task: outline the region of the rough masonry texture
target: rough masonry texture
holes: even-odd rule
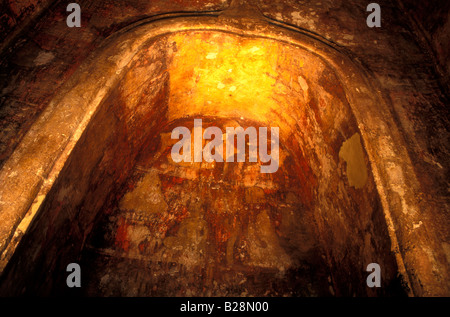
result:
[[[78,1],[83,13],[80,29],[66,26],[66,1],[2,1],[0,19],[0,280],[0,295],[172,296],[448,296],[450,251],[448,203],[449,5],[447,1],[419,5],[411,1],[378,1],[382,10],[382,27],[369,29],[366,24],[366,3],[359,1],[190,1]],[[260,174],[261,162],[173,162],[170,152],[175,141],[169,135],[175,126],[193,127],[194,118],[202,118],[204,127],[280,127],[280,159],[277,173]],[[83,268],[83,288],[76,290],[66,288],[66,265],[75,262]],[[369,288],[366,284],[368,263],[381,264],[382,288]]]

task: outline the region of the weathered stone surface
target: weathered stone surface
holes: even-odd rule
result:
[[[64,3],[58,3],[41,12],[45,1],[3,3],[9,8],[1,18],[2,27],[8,29],[11,39],[23,29],[26,17],[42,15],[33,28],[1,54],[0,157],[3,168],[0,172],[0,245],[2,266],[10,262],[1,278],[0,294],[49,294],[64,291],[65,263],[79,260],[91,268],[87,295],[245,295],[443,295],[448,294],[449,249],[448,214],[448,130],[446,72],[447,49],[445,31],[448,21],[440,12],[437,22],[421,16],[421,4],[410,11],[426,26],[434,24],[425,34],[440,65],[429,56],[416,26],[403,11],[405,4],[395,5],[382,1],[383,28],[367,29],[365,5],[351,1],[323,1],[316,3],[293,1],[255,1],[253,6],[239,7],[236,0],[224,14],[231,1],[177,1],[140,2],[82,1],[83,28],[66,28]],[[280,171],[272,175],[259,174],[259,163],[173,163],[170,159],[170,130],[176,125],[192,126],[193,118],[200,116],[206,125],[231,126],[280,126]],[[377,291],[365,287],[365,264],[379,262],[388,287]],[[172,12],[211,12],[221,16],[157,21],[157,16]],[[286,24],[299,28],[302,32],[291,32]],[[273,26],[283,22],[284,29]]]

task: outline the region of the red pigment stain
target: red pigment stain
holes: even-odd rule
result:
[[[128,241],[127,233],[129,225],[123,217],[119,217],[119,226],[117,230],[116,236],[115,245],[122,249],[126,252],[128,252],[130,244],[129,239]]]
[[[276,189],[264,188],[266,189],[263,189],[265,195],[268,195],[275,194],[279,191]]]
[[[164,215],[161,220],[163,220],[154,229],[162,235],[170,235],[176,233],[178,229],[179,225],[188,215],[188,211],[186,207],[182,205],[175,207],[175,210],[171,213]]]
[[[163,191],[164,190],[170,189],[173,187],[177,185],[179,185],[183,183],[185,179],[173,176],[169,177],[162,177],[161,182]]]
[[[144,253],[148,247],[149,243],[146,241],[141,241],[143,242],[139,243],[138,248],[139,248],[139,252],[142,254],[144,254]]]

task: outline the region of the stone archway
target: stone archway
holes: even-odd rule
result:
[[[40,231],[35,240],[39,247],[53,246],[54,253],[59,249],[56,245],[43,243],[57,240],[63,228],[67,228],[68,219],[78,219],[79,225],[69,229],[76,246],[67,253],[75,257],[91,228],[91,224],[70,208],[54,211],[55,197],[68,189],[63,180],[78,180],[81,187],[69,189],[76,194],[63,196],[70,200],[72,208],[86,202],[86,195],[92,182],[91,172],[104,162],[113,162],[102,156],[83,165],[84,173],[75,168],[76,154],[101,144],[101,138],[94,142],[96,135],[101,135],[107,124],[117,124],[142,145],[147,141],[138,137],[157,129],[156,124],[145,127],[142,123],[158,115],[170,122],[178,118],[200,114],[207,116],[229,117],[230,113],[217,113],[203,98],[191,100],[193,108],[177,108],[173,100],[182,99],[188,87],[180,82],[170,83],[170,78],[185,76],[190,67],[182,65],[184,59],[178,56],[179,65],[167,77],[164,63],[157,67],[158,55],[153,66],[157,76],[152,79],[145,76],[133,78],[138,55],[152,44],[157,48],[152,52],[175,50],[169,44],[160,49],[156,46],[188,39],[200,39],[200,43],[207,43],[215,33],[220,35],[215,45],[227,37],[232,40],[248,38],[248,49],[252,51],[252,40],[264,44],[261,48],[276,51],[278,57],[293,58],[282,50],[292,47],[303,51],[315,65],[329,70],[328,75],[315,78],[317,87],[333,86],[329,89],[333,94],[328,101],[337,101],[342,97],[354,119],[354,124],[347,124],[348,139],[355,134],[360,136],[359,144],[363,147],[376,194],[382,207],[382,213],[395,257],[397,269],[415,294],[430,292],[437,283],[430,269],[437,255],[427,253],[427,247],[436,243],[430,233],[403,229],[419,222],[415,190],[418,186],[401,137],[389,113],[389,107],[377,92],[376,82],[344,54],[331,45],[322,42],[306,33],[287,28],[281,28],[263,20],[246,20],[218,17],[181,17],[140,23],[113,36],[81,67],[32,128],[1,171],[2,186],[0,192],[3,221],[0,230],[3,269],[11,258],[23,235]],[[131,103],[139,104],[139,96],[131,96],[112,116],[107,105],[113,105],[120,90],[132,92],[135,83],[142,78],[162,82],[156,91],[148,93],[151,102],[157,101],[165,107],[148,111],[142,109],[141,124],[129,120],[124,126],[121,119],[134,117],[129,114],[137,109]],[[285,131],[292,132],[300,116],[290,122],[291,113],[285,112],[296,108],[289,108],[275,116],[270,104],[264,104],[264,119],[285,126]],[[101,179],[115,185],[116,180],[124,181],[127,175],[120,173],[124,166],[131,165],[138,155],[129,146],[127,159],[116,166],[110,176],[103,174]],[[313,79],[297,74],[298,91],[306,92]],[[35,250],[34,263],[55,268],[55,262],[49,258],[45,259]],[[321,230],[324,243],[333,243],[333,236],[326,237],[336,223],[324,224]],[[237,113],[253,121],[258,121],[258,117],[252,117],[261,108],[247,108]],[[15,276],[26,274],[20,269],[10,267],[5,281],[13,281]],[[323,219],[334,216],[320,203],[316,213],[324,212]],[[338,263],[330,245],[327,261],[333,265]],[[268,77],[267,87],[285,79]],[[103,125],[92,126],[92,120],[104,117]],[[331,146],[338,156],[343,142]],[[423,248],[407,249],[408,244],[412,241]],[[368,249],[372,248],[371,235],[365,235]],[[361,253],[370,258],[377,250],[367,253],[362,247]],[[294,145],[298,139],[285,140],[286,144]],[[312,180],[306,172],[305,183]],[[99,211],[94,201],[89,204]],[[339,217],[353,218],[345,213]],[[118,135],[117,141],[127,142]],[[421,223],[426,227],[427,223],[424,218]],[[212,74],[221,78],[223,73]],[[323,170],[320,162],[317,171]],[[310,188],[311,195],[318,195]],[[206,57],[205,62],[215,59]],[[357,147],[359,142],[350,141]],[[89,198],[99,201],[98,196]],[[344,151],[342,164],[346,161]],[[232,113],[236,108],[228,108]],[[131,85],[128,89],[122,85]]]

